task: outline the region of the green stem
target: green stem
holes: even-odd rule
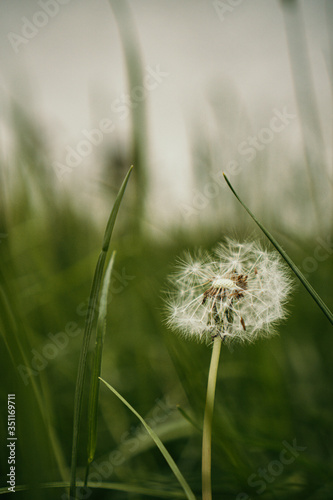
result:
[[[217,336],[214,341],[208,378],[206,401],[203,426],[202,457],[202,500],[212,500],[211,481],[211,458],[212,424],[215,395],[216,382],[222,341],[221,336]]]

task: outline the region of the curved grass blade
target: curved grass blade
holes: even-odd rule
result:
[[[92,482],[88,482],[87,487],[92,490],[109,490],[126,492],[131,494],[142,495],[157,498],[155,497],[161,498],[182,499],[186,498],[185,494],[181,491],[169,491],[156,489],[152,489],[138,485],[135,485],[123,483],[104,482],[100,483],[90,481]],[[39,485],[41,489],[67,488],[70,484],[67,482],[51,482],[49,483],[43,483]],[[15,485],[15,491],[25,491],[29,490],[29,485]],[[8,487],[2,487],[0,490],[0,494],[8,494]],[[84,483],[81,481],[77,481],[77,487],[83,487]]]
[[[232,186],[224,172],[223,174],[224,178],[234,195],[244,208],[270,241],[283,258],[287,263],[294,273],[298,278],[306,289],[329,320],[333,325],[333,314],[324,302],[304,276],[297,266],[274,238],[264,227],[242,201],[237,194]]]
[[[106,327],[106,321],[108,298],[108,293],[111,275],[115,258],[115,250],[112,254],[108,265],[105,274],[102,287],[97,324],[97,331],[93,365],[92,374],[89,397],[88,414],[88,434],[87,457],[87,463],[85,481],[85,486],[87,483],[90,465],[94,458],[96,448],[97,436],[97,414],[100,382],[99,377],[101,373],[102,355],[104,339]]]
[[[141,422],[161,452],[171,469],[175,476],[178,480],[182,487],[186,495],[189,500],[196,500],[196,499],[190,487],[177,466],[173,459],[160,439],[154,431],[145,421],[141,415],[128,403],[126,399],[121,396],[111,385],[107,383],[104,379],[100,378],[101,381],[123,402]]]
[[[180,405],[177,405],[177,409],[184,419],[193,426],[193,427],[201,432],[202,432],[202,429],[189,415]]]
[[[82,345],[81,350],[76,385],[74,404],[73,435],[72,446],[71,468],[70,487],[70,496],[76,499],[76,473],[78,449],[78,445],[79,431],[82,411],[83,393],[85,375],[87,370],[87,359],[89,346],[94,323],[95,315],[102,279],[105,261],[118,211],[133,167],[131,167],[128,172],[119,191],[108,221],[105,232],[102,246],[102,250],[99,256],[94,276],[88,306],[88,311],[86,319]]]
[[[29,361],[26,354],[28,348],[28,344],[22,342],[22,338],[27,340],[28,335],[19,313],[19,309],[12,291],[1,269],[0,271],[0,334],[3,339],[14,367],[23,366],[29,366]],[[65,461],[58,437],[51,422],[51,415],[49,409],[49,396],[44,385],[38,384],[35,377],[30,377],[29,384],[24,390],[26,401],[30,401],[30,406],[34,397],[37,403],[37,407],[44,422],[46,432],[50,441],[54,454],[62,479],[67,478]],[[40,373],[40,380],[43,380],[44,373]],[[23,333],[22,337],[18,334]],[[29,415],[26,415],[27,420]]]

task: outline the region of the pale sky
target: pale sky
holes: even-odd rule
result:
[[[136,21],[144,60],[145,72],[158,71],[163,75],[154,89],[148,92],[150,136],[150,168],[158,189],[158,198],[168,199],[177,179],[178,183],[173,196],[183,196],[189,168],[189,142],[193,131],[210,135],[213,124],[211,105],[213,95],[233,120],[233,111],[238,105],[244,109],[252,128],[256,130],[267,125],[275,109],[287,108],[290,113],[296,113],[296,109],[283,20],[278,0],[228,0],[219,3],[205,0],[131,0],[130,4]],[[74,147],[85,137],[83,131],[97,127],[102,120],[112,120],[116,126],[112,134],[104,134],[102,148],[108,140],[126,142],[128,119],[120,119],[120,114],[114,111],[115,102],[127,91],[122,51],[114,17],[107,0],[25,0],[2,0],[0,9],[1,101],[4,111],[10,97],[14,98],[33,116],[40,121],[47,132],[53,161],[64,162],[67,146]],[[332,136],[331,122],[332,102],[324,56],[328,48],[324,0],[304,0],[299,2],[303,8],[317,99],[328,141]],[[282,132],[279,137],[291,150],[300,133],[296,124],[291,124],[287,133]],[[92,173],[98,156],[94,152],[80,164],[80,174]],[[77,184],[77,171],[69,177],[67,182]],[[7,136],[6,110],[1,119]],[[228,136],[228,118],[225,131]]]

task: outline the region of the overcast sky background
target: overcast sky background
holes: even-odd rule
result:
[[[284,25],[279,2],[275,0],[245,0],[226,13],[224,21],[218,14],[212,0],[131,0],[130,4],[136,21],[145,65],[154,68],[158,67],[169,75],[148,95],[150,138],[150,166],[158,189],[158,197],[167,199],[175,179],[183,179],[189,164],[189,134],[192,128],[206,132],[210,122],[208,102],[212,94],[227,89],[244,107],[254,130],[266,125],[274,108],[282,109],[285,105],[293,113],[296,109]],[[2,0],[0,22],[2,137],[6,148],[10,131],[6,115],[6,107],[11,97],[16,100],[46,129],[53,161],[63,161],[67,144],[73,147],[83,138],[82,130],[96,127],[101,119],[109,118],[117,124],[111,140],[126,142],[128,120],[121,121],[112,109],[112,103],[127,90],[124,61],[115,19],[107,0],[69,0],[65,5],[59,5],[59,12],[52,18],[25,44],[18,44],[16,53],[9,38],[9,33],[21,34],[25,16],[29,21],[41,9],[42,0]],[[324,57],[328,50],[325,0],[305,0],[300,2],[304,12],[316,94],[327,141],[332,137],[331,120],[332,107],[331,94]],[[67,180],[75,185],[79,176],[94,172],[94,156],[90,156]],[[284,138],[291,148],[298,137],[298,126],[292,126]],[[177,195],[182,195],[182,187]]]

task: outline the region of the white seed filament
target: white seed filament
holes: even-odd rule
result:
[[[237,288],[238,288],[234,281],[231,280],[226,278],[216,278],[212,283],[212,287],[216,288],[217,289],[221,289],[223,288],[233,290]]]

